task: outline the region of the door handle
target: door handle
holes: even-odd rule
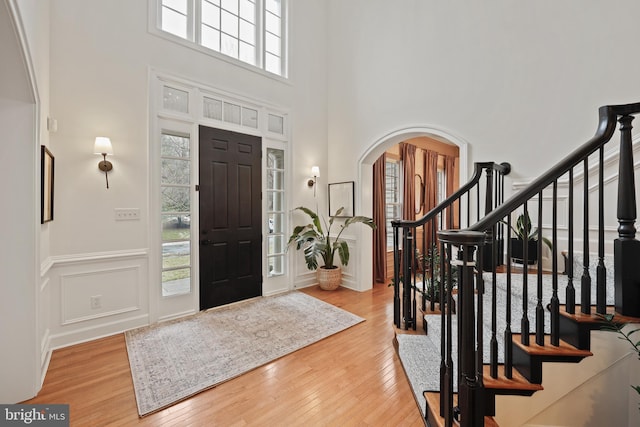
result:
[[[208,239],[204,239],[200,241],[200,244],[204,246],[213,244],[214,242]]]

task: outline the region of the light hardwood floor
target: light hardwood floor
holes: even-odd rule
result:
[[[323,291],[316,287],[308,288],[303,291],[365,318],[365,322],[218,386],[161,411],[142,418],[138,416],[123,333],[118,335],[54,351],[44,385],[37,397],[24,403],[65,403],[70,405],[71,426],[128,426],[132,425],[165,426],[423,426],[420,413],[392,343],[393,329],[392,289],[385,284],[376,284],[373,290],[361,293],[342,288],[335,291]]]

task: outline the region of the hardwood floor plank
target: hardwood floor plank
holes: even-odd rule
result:
[[[24,403],[69,403],[72,426],[262,426],[378,426],[382,425],[405,426],[424,426],[422,419],[392,343],[393,331],[392,288],[380,283],[372,290],[362,293],[343,288],[333,291],[324,291],[315,286],[302,291],[365,318],[362,323],[158,412],[139,419],[124,338],[121,334],[54,351],[44,385],[37,397]]]

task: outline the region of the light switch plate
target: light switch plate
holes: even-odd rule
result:
[[[115,208],[115,221],[136,220],[140,220],[140,208]]]

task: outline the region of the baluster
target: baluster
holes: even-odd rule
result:
[[[476,220],[477,222],[480,218],[480,185],[477,185],[476,188],[477,192],[476,197]]]
[[[497,248],[495,236],[495,231],[493,234],[491,245],[488,249],[492,252],[491,256],[492,266],[492,275],[491,328],[490,353],[490,374],[492,378],[497,378],[498,374],[498,343],[496,335],[497,329],[497,274],[496,270]],[[478,334],[479,340],[482,335],[482,308],[479,288],[478,293],[478,309],[479,313],[478,318],[479,319],[478,326],[479,329]],[[482,270],[478,268],[478,283],[483,285],[482,293],[484,293],[484,285],[482,275]],[[481,357],[483,350],[481,346],[478,351]],[[494,225],[494,230],[496,230],[498,226]],[[480,253],[484,252],[481,246]],[[483,257],[479,257],[479,259],[483,259]]]
[[[507,378],[512,378],[513,356],[512,348],[511,309],[511,239],[507,237],[506,268],[506,326],[504,338],[504,350],[505,354],[504,363],[504,371]],[[507,218],[507,229],[511,231],[511,217],[510,214]]]
[[[416,282],[417,266],[416,254],[417,246],[417,228],[412,228],[413,232],[411,241],[411,250],[410,254],[411,264],[411,273],[410,279],[412,280],[412,284],[410,288],[411,292],[411,326],[413,330],[416,330],[417,324],[417,280]]]
[[[418,235],[418,229],[415,227],[411,227],[411,239],[408,239],[411,245],[410,252],[407,254],[410,260],[410,269],[409,280],[411,284],[409,288],[411,299],[410,315],[409,317],[411,320],[409,325],[415,332],[418,318],[417,314],[416,297],[416,289],[418,288],[416,280],[416,271],[418,268],[416,261],[416,254]]]
[[[429,275],[431,282],[432,286],[430,288],[430,307],[431,311],[435,311],[435,279],[434,275],[435,269],[435,249],[437,244],[436,237],[436,223],[435,218],[431,220],[431,243],[429,249],[430,258],[430,262],[429,269],[430,267]],[[442,259],[442,252],[440,250],[441,257]]]
[[[493,187],[494,179],[492,167],[486,167],[486,179],[485,202],[485,216],[489,214],[493,209]],[[488,271],[495,271],[495,258],[493,258],[493,251],[490,247],[486,254],[487,258],[492,257],[489,259],[479,258],[480,264],[480,269]],[[493,238],[494,236],[495,228],[492,227],[486,231],[487,235],[486,240],[488,242],[493,246],[495,243]]]
[[[484,324],[483,320],[484,316],[483,311],[483,300],[485,292],[485,286],[482,269],[475,268],[475,276],[476,290],[476,304],[477,308],[476,335],[477,339],[475,368],[476,370],[476,378],[483,378],[483,339],[484,335],[483,332]],[[495,333],[497,326],[492,323],[492,335],[490,344],[491,350],[490,374],[493,378],[497,378],[498,374],[498,362],[497,358],[498,352],[497,342]],[[496,311],[495,296],[495,270],[494,273],[494,280],[492,284],[493,289],[494,301],[492,304],[492,322],[495,322]],[[479,246],[477,258],[479,260],[483,259],[483,253],[487,248],[483,246]],[[495,251],[495,245],[487,249]]]
[[[401,319],[400,286],[400,281],[401,271],[400,266],[399,233],[399,227],[393,226],[394,254],[394,295],[393,299],[394,303],[394,323],[397,328],[401,328]]]
[[[416,251],[416,261],[419,266],[418,270],[421,271],[422,278],[421,295],[421,309],[423,312],[426,311],[426,261],[425,257],[427,256],[425,249],[427,241],[426,223],[421,226],[422,232],[422,240],[420,256],[418,256],[418,251]],[[416,321],[417,324],[417,318]]]
[[[598,237],[598,263],[596,271],[596,312],[600,314],[606,314],[606,268],[604,262],[605,243],[604,228],[604,147],[601,147],[599,151],[599,197],[598,204],[599,214]]]
[[[499,265],[504,265],[504,256],[505,230],[504,223],[500,223],[499,226],[500,233],[499,260]],[[505,177],[505,173],[500,173],[500,183],[499,190],[500,188],[499,203],[501,206],[504,202],[504,198],[505,192],[504,193]],[[504,163],[501,165],[505,165]]]
[[[573,240],[574,232],[574,191],[573,166],[569,171],[569,183],[568,206],[568,252],[566,262],[567,264],[566,269],[566,273],[568,277],[568,282],[566,290],[566,311],[570,314],[575,314],[575,290],[573,282],[574,272],[574,238]]]
[[[536,319],[536,344],[543,346],[544,344],[544,310],[542,302],[543,296],[542,273],[542,241],[543,243],[542,228],[543,193],[541,190],[538,195],[537,242],[537,254],[538,258],[537,279],[537,290]]]
[[[440,383],[441,396],[440,415],[444,418],[446,427],[453,425],[453,376],[454,372],[452,356],[452,322],[451,310],[445,308],[445,302],[450,303],[450,296],[445,300],[444,292],[440,292],[441,319],[444,326],[445,330],[441,332],[441,352]],[[449,267],[451,260],[451,244],[440,243],[440,275],[441,283],[444,283],[445,277],[445,259]],[[450,267],[447,279],[451,278]]]
[[[411,317],[411,274],[412,244],[413,237],[412,236],[412,228],[404,228],[403,266],[403,305],[404,329],[407,330],[411,325],[412,320]]]
[[[584,218],[583,225],[583,272],[581,280],[581,299],[580,303],[581,307],[581,313],[586,314],[591,314],[591,279],[589,269],[589,188],[588,184],[589,178],[589,164],[588,157],[584,159],[584,174],[583,214]]]
[[[553,185],[552,234],[552,283],[551,314],[551,344],[555,346],[559,346],[559,309],[558,286],[558,270],[556,249],[557,247],[557,180],[554,180]],[[540,246],[543,242],[539,242]]]
[[[529,225],[525,223],[524,225],[525,229],[525,234],[523,242],[523,270],[522,274],[523,280],[523,297],[522,306],[523,312],[521,320],[521,343],[528,346],[530,343],[530,324],[528,316],[528,243]],[[523,210],[524,219],[529,218],[528,209],[528,202],[525,202],[523,206],[524,212]]]
[[[467,220],[466,227],[469,227],[471,224],[471,216],[472,196],[472,189],[470,189],[467,193]]]
[[[462,228],[461,221],[462,223],[462,195],[456,200],[458,211],[458,221],[457,228],[460,229]]]

